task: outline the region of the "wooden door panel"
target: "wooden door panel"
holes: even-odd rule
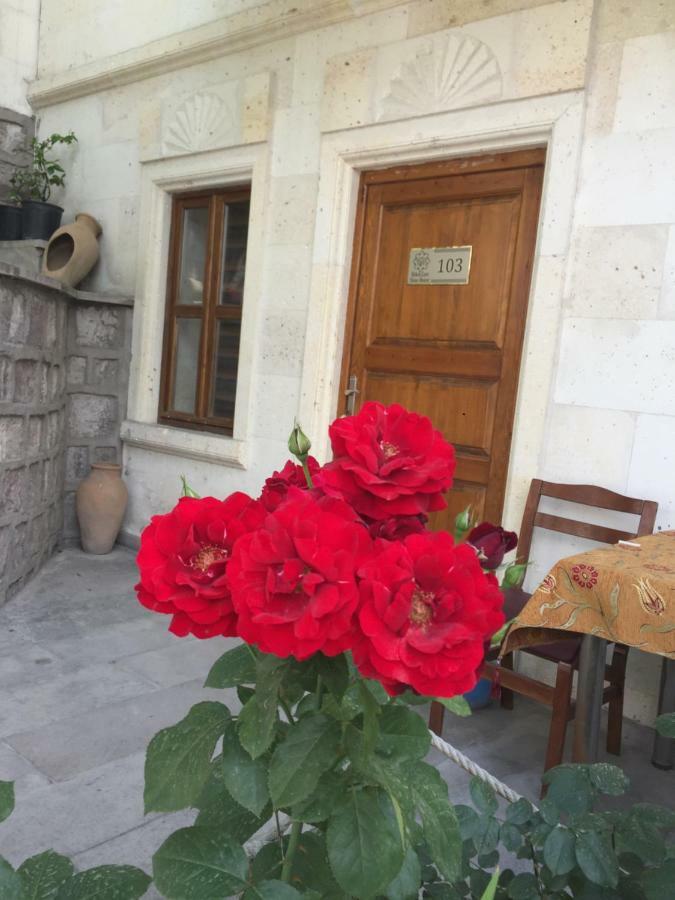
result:
[[[364,173],[358,212],[342,379],[343,391],[351,374],[357,376],[360,402],[376,399],[386,404],[397,402],[428,417],[456,447],[457,465],[454,486],[448,497],[448,510],[432,515],[432,526],[451,529],[455,514],[471,504],[477,515],[497,521],[501,518],[545,157],[540,149]],[[465,285],[407,285],[409,253],[413,247],[473,246],[469,283]]]
[[[384,374],[367,370],[366,378],[363,387],[368,399],[377,400],[386,405],[397,403],[428,416],[434,424],[453,444],[476,451],[489,452],[492,434],[498,387],[498,383],[459,381],[447,379]]]
[[[381,342],[393,338],[418,340],[491,342],[500,347],[503,343],[506,306],[502,296],[509,291],[510,266],[520,210],[520,196],[508,195],[482,199],[473,203],[467,200],[424,206],[420,204],[387,206],[382,207],[380,254],[386,265],[379,265],[373,285],[374,306],[369,340]],[[472,276],[468,285],[408,285],[407,280],[409,253],[412,248],[456,246],[461,243],[475,247],[471,264]],[[490,253],[489,260],[484,258],[487,247]]]

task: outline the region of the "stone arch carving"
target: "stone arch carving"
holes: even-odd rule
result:
[[[414,58],[402,64],[393,78],[381,103],[379,120],[433,113],[465,106],[471,106],[498,99],[502,93],[502,74],[497,60],[488,46],[476,38],[466,35],[449,34],[428,40],[418,49]]]
[[[165,153],[192,153],[221,147],[230,143],[235,127],[234,117],[227,103],[220,97],[212,93],[196,93],[180,105],[164,129],[162,148]]]

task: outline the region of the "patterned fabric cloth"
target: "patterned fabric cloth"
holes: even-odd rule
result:
[[[511,627],[503,645],[502,655],[522,647],[559,640],[567,633],[570,637],[585,633],[675,659],[675,530],[634,539],[639,546],[617,545],[590,551],[563,559],[556,563],[535,591]]]

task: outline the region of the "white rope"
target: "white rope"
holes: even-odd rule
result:
[[[430,732],[432,744],[437,750],[450,759],[466,771],[486,782],[498,794],[510,802],[515,802],[522,798],[519,794],[478,765],[454,747],[434,733]]]

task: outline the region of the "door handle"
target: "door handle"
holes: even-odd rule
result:
[[[357,379],[357,375],[349,375],[348,386],[344,393],[346,398],[346,408],[345,415],[348,416],[354,415],[356,400],[356,395],[360,393],[357,387],[358,380]]]

